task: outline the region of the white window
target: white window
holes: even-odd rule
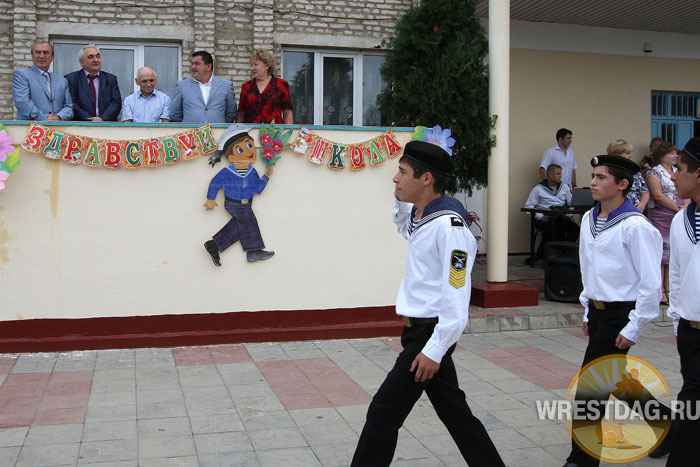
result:
[[[384,55],[355,52],[312,51],[301,49],[284,49],[282,61],[282,77],[289,82],[294,111],[294,123],[326,125],[375,126],[381,125],[381,119],[376,104],[376,98],[385,85],[380,75],[379,70],[384,61]]]
[[[136,91],[138,87],[134,80],[139,67],[148,66],[156,70],[158,82],[155,88],[171,97],[173,93],[177,82],[181,75],[181,48],[178,44],[166,43],[153,43],[143,42],[137,43],[100,41],[92,45],[99,47],[102,61],[102,69],[117,76],[122,99]],[[55,55],[52,71],[61,75],[65,75],[81,68],[78,59],[79,50],[90,43],[84,41],[59,39],[52,42],[54,47]]]

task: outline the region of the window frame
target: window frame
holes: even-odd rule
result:
[[[388,54],[384,51],[345,49],[320,49],[300,47],[282,47],[282,53],[280,71],[280,75],[284,77],[284,52],[314,53],[314,96],[313,125],[324,125],[323,120],[323,66],[324,58],[352,58],[353,62],[353,121],[352,126],[357,127],[363,127],[363,118],[364,114],[363,103],[364,86],[363,85],[363,69],[365,56],[380,56],[384,57]]]

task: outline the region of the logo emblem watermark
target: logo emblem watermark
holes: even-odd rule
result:
[[[645,457],[662,442],[669,430],[672,418],[682,413],[671,411],[672,402],[669,388],[663,377],[652,365],[637,357],[618,354],[599,358],[584,366],[571,381],[567,393],[567,400],[553,401],[550,405],[537,400],[537,408],[541,418],[566,419],[572,438],[583,451],[599,460],[611,463],[622,463],[631,462]]]

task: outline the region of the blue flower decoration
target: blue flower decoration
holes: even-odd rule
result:
[[[451,129],[443,129],[438,125],[437,125],[431,129],[425,129],[423,133],[423,140],[441,147],[452,157],[452,148],[456,142],[454,138],[451,137]]]

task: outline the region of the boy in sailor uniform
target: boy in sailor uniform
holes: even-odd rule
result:
[[[690,204],[678,213],[672,220],[670,232],[670,306],[667,313],[673,320],[677,336],[677,346],[680,357],[683,385],[676,399],[683,402],[686,409],[685,414],[693,415],[696,419],[676,418],[673,425],[674,435],[671,444],[667,466],[681,466],[700,465],[696,444],[700,430],[700,422],[697,418],[700,399],[700,245],[700,213],[697,208],[700,203],[700,137],[689,140],[684,149],[678,153],[678,171],[673,174],[672,179],[677,189],[679,197],[692,200]]]
[[[572,194],[568,185],[562,183],[562,167],[556,164],[550,164],[547,168],[547,178],[533,187],[525,203],[525,208],[549,209],[554,206],[560,206],[567,205],[571,202]],[[548,216],[541,213],[535,213],[537,228],[543,231],[542,239],[536,253],[537,257],[543,258],[544,245],[548,242],[554,240],[561,240],[575,242],[579,235],[579,226],[568,216]],[[553,224],[556,224],[556,230],[559,238],[553,238]]]
[[[593,208],[584,214],[581,224],[579,257],[583,287],[580,297],[584,310],[582,329],[589,341],[583,360],[582,367],[595,359],[612,354],[626,354],[638,340],[644,326],[658,316],[661,293],[661,278],[658,266],[662,252],[662,239],[660,234],[625,196],[632,187],[634,173],[639,172],[639,167],[631,160],[618,156],[601,155],[590,160],[594,170],[590,184],[593,199],[599,202]],[[565,466],[599,466],[599,460],[587,455],[572,439],[572,449]]]
[[[405,146],[394,181],[395,185],[394,221],[399,231],[409,242],[405,274],[397,296],[396,312],[405,319],[401,340],[403,349],[369,407],[365,424],[353,457],[352,466],[389,466],[393,458],[399,430],[418,398],[425,392],[469,465],[496,467],[504,465],[484,426],[472,413],[466,401],[464,392],[459,389],[456,371],[451,355],[467,323],[471,288],[470,276],[477,250],[477,243],[466,224],[464,207],[455,199],[441,194],[455,167],[448,153],[440,147],[424,141],[412,141]]]

